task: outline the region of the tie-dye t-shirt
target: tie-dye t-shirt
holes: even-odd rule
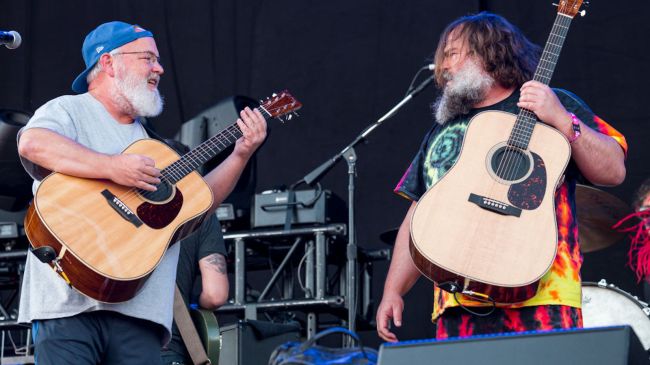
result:
[[[578,242],[575,200],[575,190],[576,182],[586,182],[572,160],[567,167],[564,180],[555,193],[555,202],[558,230],[558,248],[556,257],[549,271],[541,278],[537,294],[527,301],[514,304],[496,304],[500,307],[518,307],[544,305],[563,305],[581,308],[581,292],[580,269],[582,262],[582,257]],[[465,132],[471,118],[480,112],[488,110],[498,110],[517,114],[519,110],[516,104],[519,98],[518,90],[504,100],[490,107],[473,109],[466,115],[461,116],[442,125],[437,124],[427,133],[419,150],[408,169],[396,187],[395,192],[410,200],[417,201],[425,193],[427,189],[439,181],[454,164],[459,156]],[[614,138],[626,152],[627,146],[624,137],[592,112],[583,101],[570,92],[559,89],[554,89],[559,99],[568,111],[573,113],[584,123],[593,129]],[[434,306],[432,318],[434,321],[446,308],[459,305],[453,295],[440,289],[434,285]],[[471,300],[458,293],[459,301],[466,306],[480,306],[491,305]]]

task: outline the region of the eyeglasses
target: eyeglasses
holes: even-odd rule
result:
[[[163,66],[162,65],[160,61],[160,57],[150,51],[136,51],[132,52],[122,52],[114,53],[113,55],[135,54],[143,54],[147,56],[141,57],[138,58],[142,59],[146,59],[149,65],[151,66],[155,65],[156,61],[159,65]]]

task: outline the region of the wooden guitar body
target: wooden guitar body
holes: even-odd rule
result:
[[[133,297],[162,259],[169,245],[191,233],[202,220],[203,215],[212,204],[213,196],[210,188],[197,172],[191,172],[172,186],[169,196],[161,201],[149,201],[134,189],[125,187],[106,180],[83,179],[54,172],[43,180],[27,213],[25,221],[26,233],[34,249],[48,245],[55,250],[61,268],[73,287],[82,293],[96,300],[113,303],[125,301]],[[156,167],[162,169],[179,159],[178,155],[166,145],[156,140],[146,139],[133,143],[122,153],[132,153],[150,156],[156,163]],[[130,219],[126,218],[125,208],[133,213]],[[129,219],[140,220],[139,224]]]
[[[458,160],[445,176],[428,190],[417,203],[412,220],[410,252],[417,267],[424,275],[448,291],[452,282],[460,292],[469,291],[485,294],[495,301],[509,303],[524,301],[535,294],[539,280],[548,270],[555,259],[558,240],[554,199],[554,192],[561,179],[570,157],[570,147],[566,138],[558,131],[541,123],[535,125],[527,150],[508,147],[507,142],[516,120],[516,115],[497,111],[488,111],[476,115],[469,123]]]

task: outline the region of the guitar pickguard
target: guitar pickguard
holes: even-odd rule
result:
[[[531,152],[533,158],[534,166],[531,174],[522,182],[511,185],[508,191],[508,199],[512,205],[522,209],[530,210],[537,209],[542,203],[546,189],[547,181],[546,167],[543,160],[538,154]]]
[[[164,204],[154,204],[147,202],[142,203],[137,209],[137,216],[148,226],[155,229],[160,229],[169,225],[178,215],[183,204],[183,196],[179,188],[177,188],[173,197],[170,201]]]

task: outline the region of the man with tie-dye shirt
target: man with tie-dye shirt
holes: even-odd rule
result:
[[[564,179],[554,194],[558,230],[558,247],[555,259],[550,269],[541,279],[536,295],[526,301],[514,304],[498,303],[492,309],[492,304],[474,300],[461,294],[452,294],[434,286],[434,305],[432,319],[437,325],[437,337],[442,338],[490,333],[582,327],[580,269],[582,261],[578,240],[575,200],[575,182],[586,180],[597,185],[618,185],[624,180],[626,172],[624,162],[627,147],[624,137],[592,112],[584,102],[568,91],[555,89],[532,79],[540,56],[540,48],[529,42],[520,31],[500,16],[486,12],[457,19],[447,27],[440,39],[435,57],[436,64],[435,79],[444,92],[434,105],[436,122],[424,139],[418,152],[394,191],[413,202],[399,230],[382,300],[377,313],[377,332],[386,341],[398,341],[389,328],[390,321],[400,328],[404,303],[402,297],[421,276],[409,253],[409,228],[416,203],[429,187],[437,183],[457,160],[470,119],[481,111],[499,110],[517,114],[520,108],[529,109],[542,122],[559,130],[570,141],[572,158],[566,169]]]

